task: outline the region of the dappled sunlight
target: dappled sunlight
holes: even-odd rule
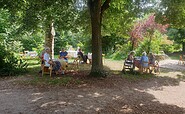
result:
[[[43,93],[32,93],[32,95],[43,95]]]
[[[156,91],[152,89],[148,89],[146,92],[150,94],[154,95],[154,96],[158,102],[159,101],[161,103],[163,103],[171,105],[176,105],[180,107],[185,108],[185,96],[184,98],[185,92],[185,82],[180,82],[178,86],[165,86],[161,87],[164,89],[160,90],[156,90]]]
[[[99,111],[103,109],[104,108],[93,106],[95,105],[91,105],[85,108],[89,109],[87,110],[91,110],[92,109],[98,112]]]
[[[11,92],[8,92],[4,94],[9,95],[14,94]]]
[[[101,97],[105,95],[100,93],[96,92],[92,94],[88,94],[89,96],[94,97]]]
[[[104,65],[105,70],[112,70],[121,71],[123,67],[123,61],[119,61],[107,59],[105,59],[105,61],[103,65]],[[113,63],[113,61],[114,61],[114,62]],[[116,64],[115,65],[115,63],[116,63]]]
[[[122,97],[117,95],[114,95],[112,98],[112,100],[117,100],[122,99]]]
[[[77,97],[81,98],[85,97],[82,95],[77,95]]]
[[[121,107],[120,112],[127,113],[132,113],[133,111],[133,109],[127,105],[125,105]]]
[[[77,86],[79,87],[84,87],[88,85],[86,84],[82,84],[82,85]]]
[[[33,98],[29,101],[31,102],[36,102],[42,99],[43,99],[43,93],[37,92],[39,93],[32,93],[31,96],[35,98]]]
[[[34,99],[33,98],[32,102],[36,102],[44,97],[39,97]]]
[[[164,77],[168,77],[177,79],[179,76],[184,76],[184,74],[182,72],[178,71],[175,71],[171,72],[162,72],[158,75],[156,76]]]
[[[41,108],[51,106],[55,106],[59,103],[56,101],[50,101],[52,102],[47,102],[41,105],[40,107],[43,107]]]

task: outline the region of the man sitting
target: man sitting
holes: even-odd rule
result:
[[[59,54],[61,56],[58,58],[63,59],[67,62],[68,62],[68,51],[67,53],[63,47]]]
[[[82,51],[81,50],[80,48],[77,54],[80,59],[81,57],[84,63],[87,63],[88,56],[87,55],[83,55]]]

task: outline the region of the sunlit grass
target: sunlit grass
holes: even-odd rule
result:
[[[149,79],[155,77],[155,74],[145,73],[142,74],[136,71],[134,72],[129,72],[129,71],[125,73],[121,72],[120,75],[121,77],[129,80],[140,80],[140,79],[144,80]]]
[[[179,55],[170,55],[169,57],[174,60],[179,60]]]

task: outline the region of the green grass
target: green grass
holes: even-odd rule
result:
[[[143,80],[149,79],[155,76],[154,74],[147,73],[141,74],[138,72],[137,72],[134,74],[132,74],[132,73],[128,71],[126,74],[122,73],[120,75],[124,78],[129,80],[133,80],[134,81],[142,79]]]
[[[179,60],[179,56],[181,55],[170,55],[169,57],[174,60]]]
[[[19,80],[18,83],[21,84],[26,85],[41,86],[53,86],[60,85],[65,86],[74,85],[78,84],[77,85],[82,83],[82,81],[78,79],[74,79],[74,78],[69,76],[57,77],[52,77],[52,78],[47,75],[47,76],[40,77],[38,76],[34,76],[33,79],[25,80]]]

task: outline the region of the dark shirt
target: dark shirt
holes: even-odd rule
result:
[[[61,51],[60,53],[60,57],[63,57],[66,61],[67,59],[65,56],[69,55],[68,54],[66,51],[64,52]]]
[[[59,61],[54,61],[53,70],[56,71],[60,70],[61,64]]]
[[[83,59],[83,53],[82,52],[78,52],[78,54],[77,55],[82,57]]]

